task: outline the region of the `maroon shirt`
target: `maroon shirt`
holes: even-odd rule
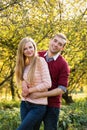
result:
[[[60,85],[63,85],[61,86],[67,87],[68,83],[68,79],[69,73],[70,71],[67,63],[64,58],[63,58],[60,54],[56,60],[53,60],[49,62],[47,62],[48,64],[49,69],[51,77],[52,83],[52,87],[48,90],[51,90],[56,88]],[[59,96],[49,97],[48,98],[48,106],[52,107],[56,107],[60,108],[61,100],[62,95],[57,95]],[[45,55],[46,51],[42,51],[44,52],[39,52],[39,56],[44,57],[46,61],[46,57]]]

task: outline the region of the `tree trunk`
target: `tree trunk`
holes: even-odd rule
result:
[[[62,95],[64,96],[62,96],[66,103],[67,104],[73,103],[74,102],[71,95],[70,97],[68,91],[67,92]]]
[[[15,98],[15,90],[14,86],[13,75],[12,75],[10,79],[10,86],[12,98],[13,101]],[[10,72],[13,73],[13,70]]]

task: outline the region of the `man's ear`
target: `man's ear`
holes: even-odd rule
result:
[[[61,49],[62,52],[64,49],[64,45]]]

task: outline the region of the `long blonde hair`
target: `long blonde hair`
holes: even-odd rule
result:
[[[27,58],[24,56],[23,51],[24,53],[24,48],[26,43],[31,42],[33,44],[35,51],[33,58],[32,56],[32,61],[30,67],[30,69],[28,73],[28,81],[31,82],[32,82],[34,78],[34,74],[36,65],[37,59],[39,59],[37,55],[37,49],[36,44],[32,38],[25,37],[27,38],[23,38],[20,42],[18,46],[17,55],[16,62],[16,66],[15,71],[17,84],[20,84],[23,79],[23,75],[24,69],[26,65],[27,61]]]

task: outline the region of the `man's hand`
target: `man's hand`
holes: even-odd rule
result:
[[[42,94],[44,92],[34,92],[36,93],[32,93],[28,96],[32,99],[37,99],[43,97]]]
[[[27,97],[29,95],[29,91],[27,82],[23,80],[22,83],[22,95],[23,97]]]

